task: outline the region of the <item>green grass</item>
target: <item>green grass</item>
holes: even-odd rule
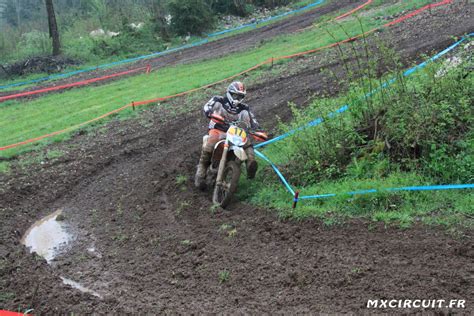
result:
[[[224,271],[220,271],[218,274],[219,283],[225,283],[229,281],[230,277],[230,272],[226,270],[222,270]]]
[[[48,150],[46,154],[46,158],[50,160],[53,160],[64,156],[64,151],[58,150]]]
[[[326,45],[334,41],[328,33],[321,29],[315,29],[300,34],[283,36],[262,43],[254,49],[220,58],[208,60],[199,63],[162,68],[148,75],[143,74],[96,87],[86,87],[46,96],[27,102],[19,100],[12,100],[0,104],[0,147],[66,128],[93,118],[120,107],[130,102],[160,97],[199,87],[224,78],[246,69],[269,58],[290,54]],[[341,23],[351,36],[361,33],[358,21],[349,20]],[[39,145],[28,145],[23,147],[6,150],[0,153],[3,157],[11,157],[34,148]],[[326,27],[339,41],[348,36],[336,24],[331,24]],[[362,20],[365,30],[378,26],[384,22],[366,16]],[[413,7],[413,3],[407,4],[395,4],[387,12],[396,11]],[[46,142],[65,140],[69,135],[55,136]]]
[[[10,170],[10,163],[5,161],[1,161],[3,162],[0,162],[0,174],[8,174]]]
[[[265,171],[260,174],[254,182],[241,178],[239,198],[264,207],[271,207],[277,210],[281,216],[302,219],[310,217],[318,218],[329,224],[340,223],[352,218],[363,218],[373,221],[397,225],[404,228],[419,222],[427,224],[434,224],[449,227],[453,225],[472,227],[474,214],[474,194],[469,190],[459,190],[432,192],[381,192],[363,195],[350,195],[346,193],[360,190],[431,184],[430,179],[425,179],[415,173],[394,173],[386,178],[363,179],[359,180],[343,179],[336,181],[329,180],[299,188],[302,196],[307,195],[336,193],[338,196],[325,199],[300,200],[296,209],[292,208],[293,198],[283,187],[274,176]]]
[[[176,178],[176,183],[178,186],[182,186],[183,185],[187,182],[188,178],[186,175],[178,175]]]

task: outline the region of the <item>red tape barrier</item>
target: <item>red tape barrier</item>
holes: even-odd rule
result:
[[[61,90],[74,87],[87,85],[93,83],[125,75],[141,71],[146,69],[146,73],[149,73],[151,69],[150,66],[138,68],[131,70],[104,76],[102,77],[85,80],[69,84],[57,86],[36,90],[19,93],[0,97],[0,103],[5,101],[22,97],[34,95],[54,91]]]
[[[5,310],[0,310],[0,316],[23,316],[27,314],[21,313],[13,312]]]
[[[122,111],[129,107],[143,105],[166,100],[180,96],[183,96],[199,90],[205,89],[234,78],[258,68],[264,65],[269,64],[276,60],[287,59],[309,54],[355,40],[385,27],[389,27],[402,22],[426,10],[431,8],[449,4],[453,2],[453,0],[443,0],[441,2],[425,6],[415,11],[397,19],[397,23],[390,22],[366,32],[350,38],[348,38],[339,42],[303,52],[276,58],[270,58],[248,69],[224,79],[196,88],[173,95],[135,102],[130,103],[117,109],[85,122],[69,127],[65,129],[13,144],[2,147],[0,147],[0,151],[6,150],[38,141],[70,131],[99,120]]]

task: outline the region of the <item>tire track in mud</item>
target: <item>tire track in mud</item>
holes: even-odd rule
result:
[[[181,313],[231,312],[235,313],[280,312],[286,313],[343,312],[365,312],[366,299],[403,297],[412,298],[468,299],[472,290],[472,236],[456,240],[437,229],[419,226],[405,230],[394,229],[359,221],[347,223],[341,227],[326,227],[316,220],[297,222],[278,219],[273,212],[240,203],[233,204],[228,211],[211,213],[209,197],[193,189],[192,179],[202,136],[207,122],[201,117],[200,106],[208,96],[175,100],[176,104],[195,108],[196,112],[175,116],[152,107],[141,119],[108,123],[108,132],[96,136],[78,135],[68,142],[50,147],[67,151],[66,157],[24,170],[16,168],[11,176],[1,176],[0,197],[2,212],[0,255],[2,259],[0,289],[2,293],[14,293],[15,298],[2,304],[9,309],[16,309],[18,305],[33,305],[37,312],[116,313]],[[301,105],[313,94],[335,85],[320,70],[325,67],[342,74],[342,66],[334,62],[335,52],[295,61],[291,72],[267,78],[249,89],[249,99],[262,123],[269,128],[276,120],[276,113],[288,120],[287,101],[294,101]],[[430,20],[420,17],[410,24],[381,34],[385,40],[391,40],[406,59],[419,59],[418,48],[424,52],[445,47],[452,34],[459,35],[473,29],[472,6],[467,8],[460,5],[438,11]],[[68,256],[59,257],[53,268],[33,258],[17,241],[33,220],[59,208],[65,208],[66,220],[77,226],[81,239]],[[60,273],[104,294],[104,300],[80,293],[61,284]],[[219,283],[218,272],[227,270],[230,274],[229,282]],[[92,241],[102,258],[86,253]],[[181,174],[190,180],[180,185],[176,179]],[[33,296],[36,283],[41,285]],[[473,311],[471,305],[463,312]],[[445,18],[453,13],[452,21]]]

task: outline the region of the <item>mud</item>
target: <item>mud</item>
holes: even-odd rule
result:
[[[52,145],[49,149],[64,150],[65,156],[23,169],[14,163],[11,175],[0,175],[1,226],[0,231],[0,307],[12,310],[34,308],[36,313],[276,313],[367,313],[367,299],[464,299],[468,302],[465,310],[440,309],[426,311],[439,313],[458,312],[472,315],[473,281],[472,231],[455,238],[442,228],[418,226],[403,230],[378,224],[355,220],[340,226],[329,227],[316,220],[295,221],[277,218],[274,211],[236,202],[226,211],[210,208],[209,196],[193,189],[191,181],[206,123],[200,112],[201,106],[215,90],[176,101],[164,110],[152,106],[134,120],[109,122],[104,133],[87,134],[81,133],[64,143]],[[287,102],[292,101],[301,106],[316,93],[336,94],[343,87],[324,75],[324,68],[343,75],[342,65],[330,56],[337,56],[337,50],[291,62],[286,73],[273,75],[269,72],[262,75],[263,79],[250,87],[249,100],[262,124],[270,130],[279,116],[286,120],[290,118]],[[473,31],[472,6],[459,4],[437,10],[429,17],[423,16],[379,35],[394,46],[407,61],[423,59],[422,54],[443,48],[453,41],[451,37]],[[54,267],[32,255],[20,243],[21,236],[35,220],[47,215],[46,210],[67,209],[66,223],[77,231],[77,239],[69,252],[56,258]],[[102,299],[76,290],[62,283],[62,275],[101,295]],[[196,110],[176,115],[172,106],[188,107]],[[224,283],[218,274],[227,270],[229,277]],[[382,310],[374,312],[410,312],[414,310]],[[189,179],[183,184],[176,180],[179,175]]]

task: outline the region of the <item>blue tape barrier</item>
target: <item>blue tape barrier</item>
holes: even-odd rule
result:
[[[474,189],[474,184],[458,184],[460,185],[453,184],[441,185],[419,186],[414,186],[394,188],[377,189],[373,189],[363,190],[338,194],[330,194],[314,195],[302,196],[298,198],[302,200],[309,199],[321,199],[333,197],[340,195],[340,196],[345,195],[349,195],[353,196],[358,195],[363,195],[380,192],[384,192],[417,191],[437,191],[442,190],[465,189]]]
[[[209,38],[246,28],[252,26],[256,28],[258,24],[281,18],[285,16],[307,10],[325,2],[325,0],[319,0],[301,8],[278,15],[249,24],[246,24],[238,27],[209,34],[207,34],[207,38],[204,39],[195,43],[188,44],[164,51],[136,57],[92,67],[66,73],[52,75],[32,80],[9,84],[0,86],[0,89],[11,88],[51,80],[70,77],[78,74],[106,68],[110,68],[119,65],[149,58],[156,57],[192,47],[199,46],[208,42]]]
[[[264,160],[271,165],[275,172],[281,180],[284,185],[290,194],[291,193],[294,197],[295,193],[295,192],[284,177],[279,170],[267,157],[257,150],[255,150],[255,154]]]
[[[407,70],[403,74],[404,76],[408,76],[421,69],[427,66],[429,63],[434,61],[445,55],[454,49],[470,37],[474,36],[474,33],[467,34],[468,35],[432,57],[426,61]],[[322,123],[325,120],[322,118],[318,118],[312,121],[311,121],[305,125],[292,130],[267,141],[255,145],[255,148],[259,148],[279,141],[284,139],[298,132],[310,127],[316,126]],[[379,87],[373,90],[366,94],[361,98],[369,97],[383,89],[385,89],[397,80],[393,78],[384,83]],[[348,110],[351,105],[344,105],[335,111],[328,114],[328,117],[331,118]]]
[[[336,193],[313,195],[300,196],[297,198],[293,198],[295,203],[299,200],[320,199],[324,199],[339,196],[350,195],[350,196],[370,194],[380,192],[390,192],[413,191],[439,191],[443,190],[466,189],[474,189],[474,184],[449,184],[445,185],[414,186],[402,187],[395,188],[373,189],[368,189],[336,194]],[[286,179],[275,165],[271,161],[271,160],[259,151],[255,150],[256,155],[264,160],[271,165],[271,166],[284,185],[288,192],[294,197],[295,197],[295,192],[290,185]]]
[[[474,184],[455,184],[441,185],[419,186],[414,186],[394,188],[376,189],[369,189],[337,194],[335,193],[301,196],[296,198],[295,192],[287,180],[273,162],[261,152],[256,149],[255,150],[256,155],[268,163],[269,163],[287,190],[294,198],[295,204],[299,199],[303,200],[312,199],[321,199],[333,197],[340,195],[357,195],[370,194],[380,192],[415,191],[434,191],[441,190],[464,189],[474,189]],[[454,49],[470,37],[474,36],[473,32],[432,57],[426,61],[409,69],[402,74],[405,76],[409,76],[415,72],[425,67],[430,63],[438,59]],[[281,140],[309,127],[316,126],[324,122],[324,118],[318,118],[302,126],[292,130],[284,134],[262,143],[255,145],[254,148],[259,148],[264,146]],[[379,87],[366,94],[364,97],[370,97],[377,92],[388,87],[396,81],[396,79],[390,79]],[[345,105],[334,112],[332,112],[327,116],[331,118],[339,114],[343,113],[349,109],[349,105]]]

